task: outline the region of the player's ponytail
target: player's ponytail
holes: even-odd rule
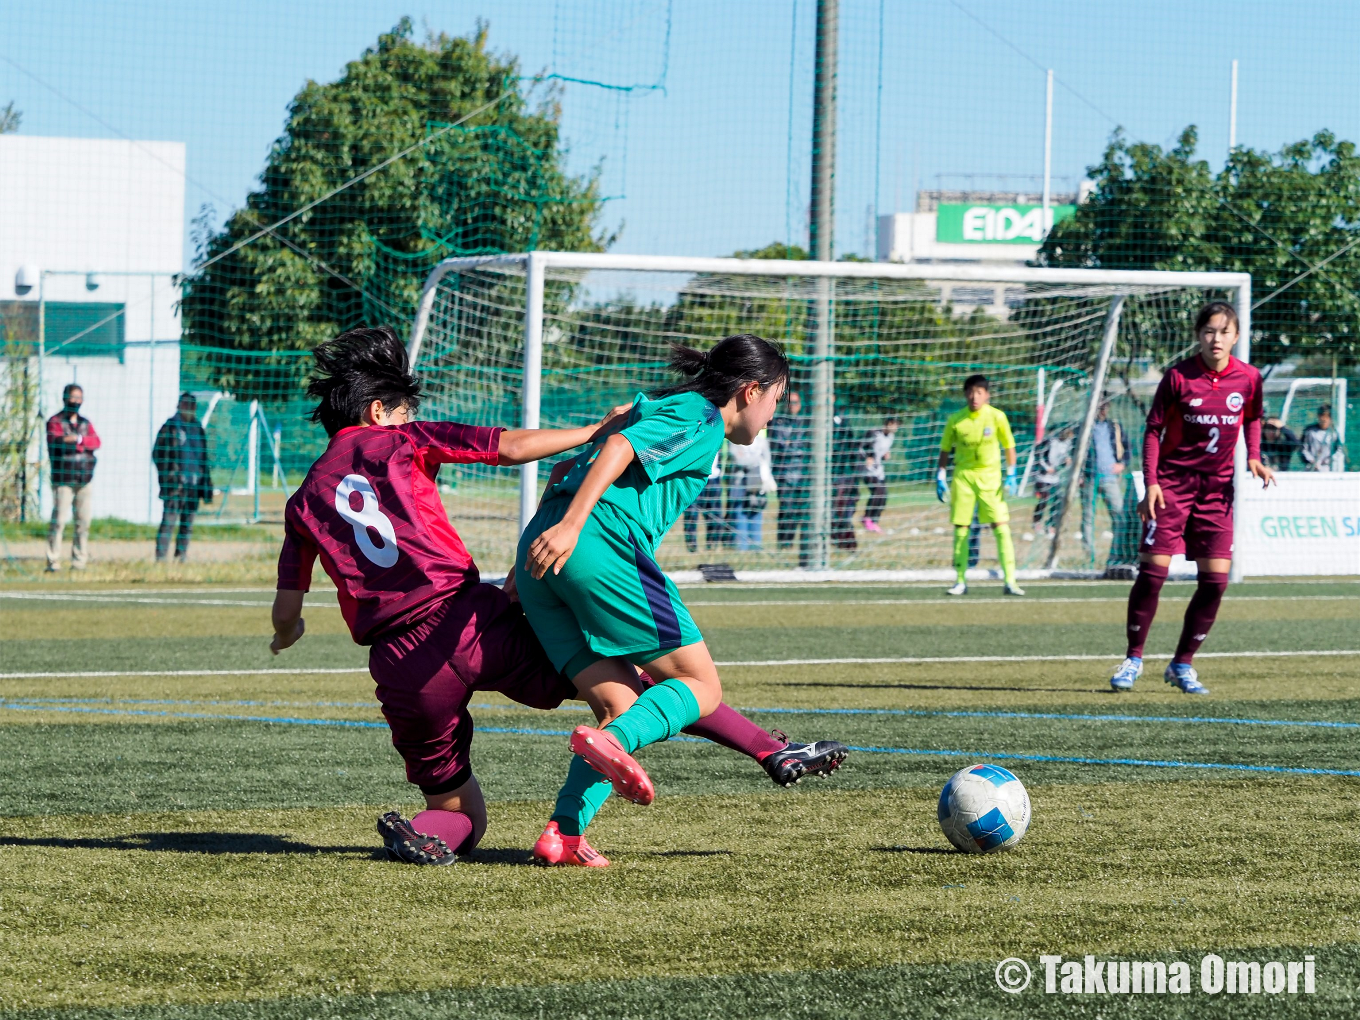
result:
[[[660,391],[660,396],[694,391],[719,407],[723,406],[743,387],[753,381],[766,388],[788,381],[790,374],[789,363],[783,351],[773,342],[751,334],[739,334],[725,338],[708,351],[704,352],[681,344],[672,344],[669,365],[674,371],[688,378],[684,381]]]
[[[364,410],[376,399],[390,412],[403,406],[413,411],[419,406],[421,384],[411,373],[406,348],[390,327],[351,329],[317,346],[313,352],[316,368],[306,392],[319,403],[309,416],[312,421],[322,424],[328,435],[333,436],[343,428],[360,424]]]

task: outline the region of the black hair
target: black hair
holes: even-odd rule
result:
[[[901,424],[901,419],[896,415],[888,415],[884,420],[884,424]]]
[[[352,329],[318,345],[313,352],[316,369],[307,387],[307,394],[319,402],[309,416],[312,421],[321,423],[331,437],[344,428],[360,424],[364,409],[377,399],[388,412],[404,406],[413,411],[419,406],[420,383],[411,373],[406,349],[391,328],[384,326]]]
[[[990,392],[990,386],[988,380],[985,375],[979,374],[974,374],[965,379],[963,385],[963,392],[966,394],[971,390],[978,387],[982,388]]]
[[[1196,335],[1207,326],[1211,319],[1216,315],[1224,315],[1234,328],[1240,331],[1240,325],[1237,311],[1233,305],[1225,301],[1212,301],[1202,307],[1195,320],[1194,331]]]
[[[770,341],[751,334],[739,334],[725,337],[706,353],[680,344],[672,344],[669,366],[689,379],[659,391],[661,396],[687,392],[696,392],[721,408],[746,384],[755,381],[765,388],[789,381],[790,369],[787,357],[779,346]]]
[[[1317,415],[1320,416],[1325,413],[1330,416],[1332,415],[1332,406],[1329,404],[1324,404],[1318,408]]]
[[[66,403],[72,391],[79,390],[83,393],[83,387],[77,383],[70,383],[63,388],[62,395],[63,403]]]
[[[178,400],[178,404],[186,404],[192,407],[196,407],[197,403],[197,398],[193,393],[186,391],[180,394]]]

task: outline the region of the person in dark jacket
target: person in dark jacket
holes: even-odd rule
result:
[[[809,523],[810,500],[809,462],[811,451],[810,421],[802,413],[801,394],[795,390],[789,390],[786,396],[786,407],[771,420],[767,430],[773,474],[777,487],[778,508],[777,523],[777,542],[780,549],[788,549],[799,539],[798,565],[805,567],[809,559],[811,540]]]
[[[100,440],[91,422],[79,413],[83,400],[83,389],[73,382],[63,389],[63,410],[47,420],[46,430],[53,495],[53,511],[48,535],[47,570],[54,573],[60,569],[62,538],[66,524],[75,516],[75,530],[72,549],[72,569],[84,570],[88,560],[86,544],[92,515],[92,482],[96,461],[94,451],[100,448]]]
[[[192,533],[193,521],[201,502],[212,502],[213,490],[207,460],[205,431],[196,419],[196,397],[187,392],[180,395],[177,413],[165,422],[159,431],[152,452],[152,459],[158,474],[163,513],[156,540],[156,561],[166,560],[171,534],[178,522],[174,557],[181,562],[185,560]]]
[[[1269,418],[1263,423],[1261,441],[1262,463],[1276,472],[1291,470],[1291,462],[1294,453],[1301,449],[1301,443],[1297,436],[1278,418]]]

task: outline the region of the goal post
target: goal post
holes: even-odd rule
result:
[[[790,356],[804,414],[795,420],[799,451],[773,466],[778,490],[758,493],[744,469],[722,454],[723,474],[658,551],[663,568],[683,572],[717,560],[749,573],[796,570],[807,576],[842,570],[933,577],[948,569],[951,541],[947,512],[934,501],[933,476],[943,418],[961,404],[960,383],[975,371],[993,379],[993,401],[1011,416],[1021,457],[1033,456],[1038,429],[1035,390],[1045,376],[1059,406],[1043,409],[1048,434],[1081,433],[1057,492],[1048,494],[1060,518],[1057,538],[1029,534],[1028,523],[1015,527],[1021,567],[1038,573],[1069,565],[1058,558],[1063,519],[1083,491],[1081,466],[1101,399],[1114,399],[1130,437],[1140,441],[1147,380],[1191,347],[1193,315],[1210,298],[1232,300],[1244,326],[1237,356],[1249,359],[1250,276],[1236,273],[1059,269],[989,264],[917,264],[702,258],[543,251],[448,259],[434,267],[424,283],[409,341],[410,360],[425,382],[430,414],[489,424],[517,420],[527,428],[584,423],[619,402],[672,381],[665,367],[671,342],[705,346],[730,333],[753,332],[781,342]],[[454,517],[490,522],[469,541],[492,570],[512,562],[514,540],[535,511],[541,486],[536,464],[528,464],[513,482],[506,469],[460,468],[450,484]],[[871,430],[890,416],[899,420],[879,497],[877,533],[862,527],[875,495],[860,454]],[[827,336],[816,335],[818,301],[831,302]],[[1027,496],[1011,513],[1033,514],[1033,500]]]

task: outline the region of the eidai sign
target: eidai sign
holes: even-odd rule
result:
[[[1075,215],[1076,205],[1050,205],[1046,216],[1042,205],[976,205],[943,203],[938,206],[936,240],[942,243],[990,243],[1035,244],[1041,242],[1053,225]]]
[[[1262,490],[1260,482],[1249,476],[1238,477],[1235,510],[1235,554],[1247,576],[1278,575],[1360,575],[1360,472],[1328,473],[1284,472],[1276,475],[1277,485]]]

